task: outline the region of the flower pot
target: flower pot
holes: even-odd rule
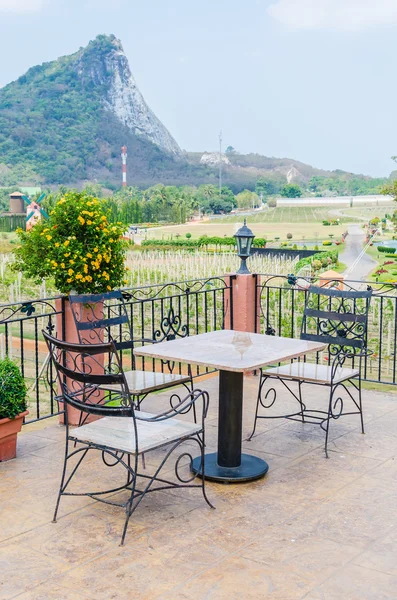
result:
[[[24,411],[12,419],[6,418],[0,420],[0,462],[12,459],[16,457],[17,445],[17,434],[21,430],[23,419],[28,413],[28,411]]]
[[[58,338],[63,330],[62,315],[62,301],[64,304],[64,333],[65,331],[64,341],[71,343],[79,343],[79,339],[74,320],[69,300],[67,298],[61,299],[60,298],[56,300],[57,320],[57,328]],[[81,411],[69,405],[67,406],[68,416],[68,421],[70,425],[79,425],[80,421]],[[92,372],[101,373],[101,369],[98,363],[100,359],[99,356],[92,363]],[[88,423],[99,418],[90,414],[85,422]],[[82,320],[84,320],[84,313],[88,313],[89,309],[82,305],[81,309],[82,313]],[[99,390],[97,400],[99,404],[103,398],[103,392]],[[60,423],[64,424],[64,414],[62,413],[59,418]],[[99,310],[103,312],[103,303],[98,302]],[[63,411],[63,402],[59,402],[59,409]],[[61,389],[58,384],[58,392],[61,396]]]

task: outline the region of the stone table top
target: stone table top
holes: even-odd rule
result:
[[[261,367],[295,358],[313,352],[321,351],[326,348],[326,344],[295,339],[229,330],[221,330],[149,345],[134,349],[134,355],[216,368],[222,370],[238,372],[251,371]]]

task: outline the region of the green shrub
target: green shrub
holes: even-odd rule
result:
[[[330,222],[326,220],[323,220],[322,224],[324,225],[322,226],[330,226]]]
[[[389,247],[385,246],[377,246],[378,253],[379,252],[384,253],[393,254],[396,252],[396,248]]]
[[[322,242],[322,245],[325,246],[331,246],[332,244],[332,242],[328,240],[326,240]]]
[[[312,268],[315,270],[319,270],[322,266],[322,262],[319,260],[313,260],[311,264]]]
[[[318,270],[323,266],[335,265],[338,261],[338,254],[337,250],[333,250],[329,251],[323,251],[313,255],[309,257],[303,258],[296,263],[296,273],[305,266],[310,265],[314,270]]]
[[[20,246],[14,250],[15,262],[12,266],[13,271],[22,271],[26,276],[34,279],[37,284],[49,277],[54,277],[56,287],[62,294],[69,294],[72,289],[81,294],[93,294],[106,292],[119,287],[123,283],[129,283],[125,278],[125,268],[124,264],[126,244],[122,237],[124,228],[121,223],[112,224],[108,221],[109,212],[104,201],[93,197],[83,192],[69,191],[61,198],[50,212],[49,219],[43,219],[36,224],[29,231],[17,230]]]
[[[192,235],[191,233],[187,232],[185,235],[186,238],[189,239],[193,236]]]
[[[7,357],[0,361],[0,419],[9,418],[13,418],[26,410],[26,384],[18,366],[10,359]]]

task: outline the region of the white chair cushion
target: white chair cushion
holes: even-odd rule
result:
[[[331,384],[331,366],[316,364],[305,362],[294,362],[287,365],[267,369],[262,371],[263,375],[276,376],[287,379],[294,379],[325,384]],[[357,369],[343,368],[339,367],[336,371],[332,382],[337,383],[359,376],[359,372]]]
[[[70,437],[80,442],[89,442],[131,454],[135,454],[135,437],[133,417],[106,417],[70,431]],[[147,422],[136,420],[138,435],[138,454],[154,449],[184,437],[190,436],[201,430],[201,425],[182,421],[174,418],[156,422]],[[156,415],[139,411],[139,415],[148,418]]]
[[[135,395],[147,393],[155,390],[159,390],[179,384],[190,381],[189,376],[169,373],[133,370],[135,371],[126,371],[125,374],[130,393]],[[121,386],[115,385],[100,386],[105,390],[115,391],[119,390]]]

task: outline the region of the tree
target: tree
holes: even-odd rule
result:
[[[226,154],[236,154],[236,150],[232,146],[228,146],[225,151]]]
[[[238,194],[236,197],[238,207],[243,209],[252,208],[259,206],[260,202],[258,195],[256,193],[246,189]]]
[[[302,191],[299,185],[295,184],[287,184],[282,187],[282,188],[280,192],[281,196],[289,198],[297,198],[302,196]]]
[[[259,196],[261,192],[265,196],[276,194],[280,191],[281,186],[280,181],[267,178],[262,178],[258,179],[256,183],[255,190]]]
[[[231,202],[227,200],[223,200],[222,198],[213,198],[209,203],[209,207],[211,211],[215,214],[217,214],[230,213],[232,209],[233,211],[234,206]]]

